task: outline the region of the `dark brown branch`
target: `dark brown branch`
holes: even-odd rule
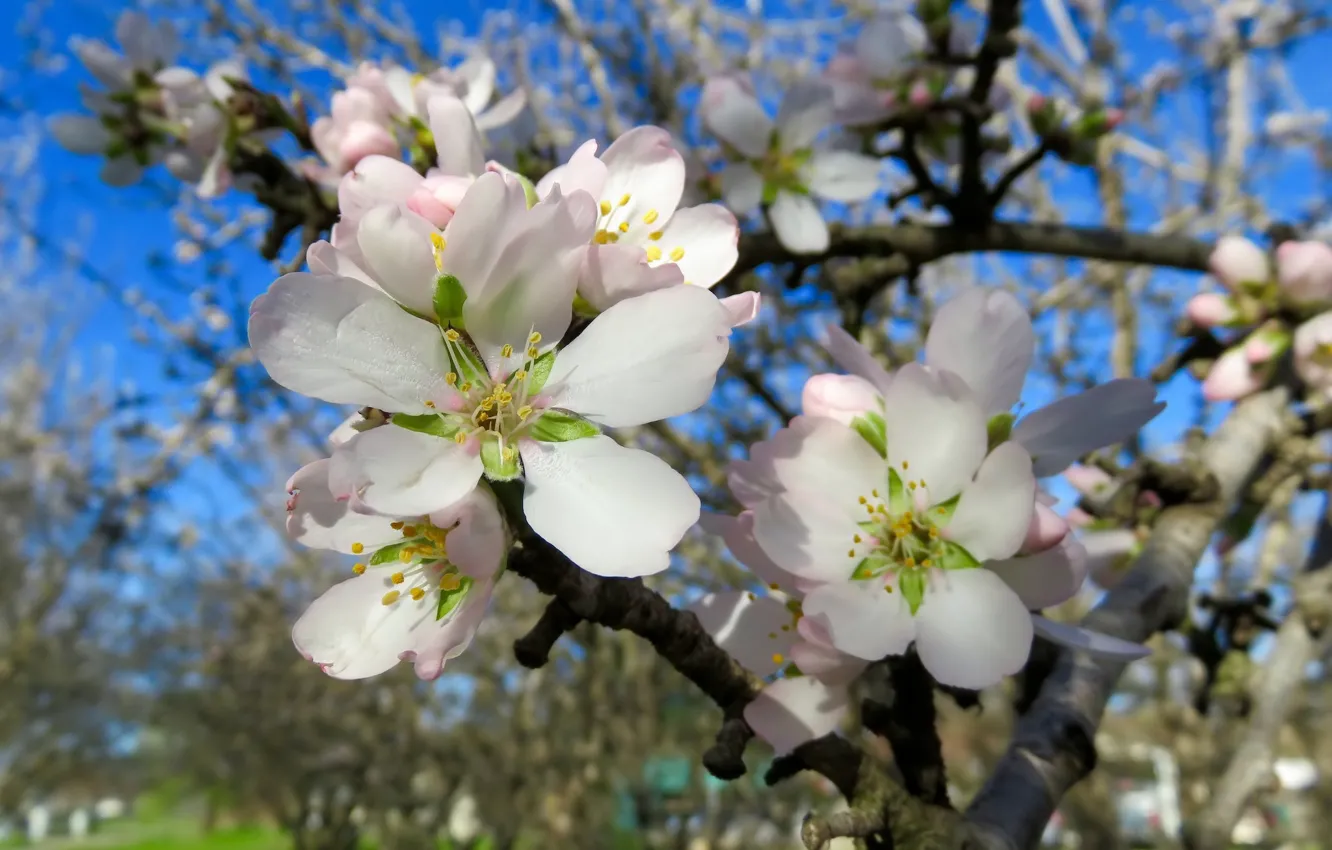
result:
[[[527,634],[515,641],[514,652],[516,660],[525,667],[534,669],[544,666],[549,660],[549,655],[554,645],[562,636],[575,628],[583,620],[561,600],[556,598],[550,602],[538,621]]]
[[[936,723],[937,715],[934,699],[934,681],[926,671],[915,652],[902,656],[895,656],[886,660],[892,686],[892,701],[886,705],[867,699],[862,708],[862,722],[866,729],[886,739],[892,748],[895,762],[902,774],[908,792],[932,805],[949,806],[945,767]]]

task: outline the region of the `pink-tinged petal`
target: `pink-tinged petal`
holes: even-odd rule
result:
[[[446,542],[449,561],[464,574],[475,579],[490,581],[496,578],[509,541],[496,499],[488,486],[477,486],[461,499],[446,508],[431,513],[428,518],[437,528],[450,529]]]
[[[755,538],[774,563],[799,576],[816,581],[846,581],[857,563],[847,555],[865,513],[860,498],[873,498],[873,492],[887,493],[886,469],[876,451],[855,431],[831,419],[801,416],[774,436],[765,450],[773,452],[763,463],[771,469],[764,472],[780,489],[771,496],[753,504]]]
[[[719,302],[730,316],[730,324],[733,329],[747,324],[755,320],[760,315],[761,298],[759,293],[746,291],[720,299]]]
[[[661,289],[684,284],[680,269],[673,264],[651,266],[642,248],[632,244],[590,245],[586,251],[578,286],[579,293],[597,310],[604,311],[623,300]]]
[[[809,149],[817,137],[833,124],[833,92],[825,82],[815,79],[808,79],[796,83],[787,90],[783,98],[776,121],[777,131],[781,152],[788,153]]]
[[[329,478],[330,460],[320,459],[304,466],[291,477],[286,487],[289,494],[286,525],[287,534],[294,540],[312,548],[322,548],[351,554],[356,543],[364,551],[369,552],[400,539],[402,534],[390,527],[394,517],[358,514],[350,512],[346,501],[336,499],[330,489]]]
[[[556,192],[530,209],[526,209],[508,225],[513,231],[505,249],[500,253],[479,296],[469,297],[462,308],[467,330],[486,362],[493,364],[506,344],[519,348],[533,331],[552,343],[562,338],[572,317],[572,302],[592,231],[595,206],[590,194],[578,191],[567,197]],[[447,269],[448,247],[443,254]]]
[[[434,316],[433,299],[437,273],[432,238],[439,233],[428,221],[404,207],[383,205],[369,210],[361,220],[357,235],[359,247],[376,279],[384,290],[402,305],[424,316]]]
[[[332,166],[342,171],[349,170],[361,160],[371,155],[395,156],[400,152],[401,146],[390,130],[378,123],[364,120],[356,120],[347,125],[338,140],[330,158],[328,153],[321,151]]]
[[[1035,506],[1035,479],[1032,472],[1030,457],[1021,445],[1006,441],[989,454],[978,470],[974,481],[969,482],[962,491],[956,509],[943,532],[945,538],[960,545],[979,561],[1011,557],[1017,552],[1027,534]]]
[[[864,346],[838,325],[830,324],[825,327],[825,337],[823,345],[836,364],[849,373],[863,378],[882,392],[886,389],[891,381],[891,375]]]
[[[660,127],[640,126],[628,131],[615,140],[600,158],[607,168],[607,179],[601,195],[597,198],[603,211],[598,227],[617,233],[628,231],[646,237],[674,214],[683,192],[686,168],[683,158],[675,148],[671,135]]]
[[[355,261],[354,256],[359,256],[359,251],[354,255],[350,252],[340,250],[327,241],[322,240],[311,245],[307,250],[306,261],[311,273],[319,275],[330,275],[355,279],[376,290],[383,291],[376,280]]]
[[[749,163],[736,162],[727,164],[721,173],[720,186],[723,200],[729,209],[740,215],[745,215],[753,211],[761,202],[764,188],[763,178]]]
[[[752,512],[746,511],[735,517],[705,512],[700,515],[699,526],[704,532],[721,537],[734,557],[755,575],[759,581],[770,589],[780,591],[790,595],[801,595],[813,585],[776,565],[758,544],[754,536],[754,518]]]
[[[886,656],[903,654],[917,634],[917,624],[903,595],[879,579],[829,584],[812,590],[804,600],[803,607],[805,618],[812,618],[825,632],[834,648],[852,656],[868,661],[879,660]]]
[[[909,363],[899,369],[883,394],[888,464],[897,470],[904,481],[918,480],[931,505],[942,503],[963,490],[985,458],[987,447],[986,419],[974,393],[956,377],[934,372],[916,363]],[[1024,515],[1022,523],[1024,530],[1028,519]]]
[[[1058,545],[1037,554],[987,562],[984,567],[994,572],[1012,589],[1029,609],[1041,609],[1061,604],[1074,596],[1084,583],[1088,572],[1088,559],[1085,547],[1070,534]]]
[[[817,203],[809,196],[781,190],[767,210],[768,219],[778,239],[787,250],[799,254],[818,254],[827,250],[830,242],[829,230]]]
[[[991,416],[1009,411],[1018,401],[1035,352],[1036,340],[1034,331],[1026,310],[1011,293],[998,289],[975,287],[953,298],[941,307],[932,324],[926,342],[925,363],[932,368],[949,370],[963,378],[976,394],[986,415]]]
[[[1060,623],[1035,615],[1031,615],[1035,633],[1057,644],[1103,659],[1123,662],[1127,663],[1151,655],[1151,650],[1147,647],[1107,635],[1069,624]]]
[[[598,147],[596,140],[589,140],[581,145],[564,165],[558,166],[546,174],[536,185],[537,196],[544,198],[558,185],[566,195],[575,191],[586,191],[595,198],[602,198],[607,176],[607,168],[596,155]]]
[[[595,422],[611,427],[626,427],[656,421],[696,410],[710,395],[729,348],[730,315],[710,292],[696,287],[674,286],[619,302],[597,317],[571,344],[558,353],[546,386],[553,405],[575,411]]]
[[[401,205],[405,203],[424,181],[423,177],[409,165],[389,156],[368,156],[357,163],[355,168],[342,178],[338,186],[338,198],[339,208],[344,220],[357,220],[373,207],[385,204]]]
[[[809,377],[802,390],[802,412],[808,416],[819,416],[832,419],[849,426],[853,420],[871,412],[882,414],[882,397],[876,387],[868,381],[855,375],[820,374]]]
[[[432,411],[427,400],[444,410],[457,393],[443,379],[449,368],[437,326],[409,315],[382,293],[352,278],[302,273],[284,275],[252,303],[248,337],[256,355],[274,381],[290,390],[336,404],[352,404],[417,415]]]
[[[1312,389],[1326,393],[1332,388],[1332,313],[1323,313],[1302,324],[1296,329],[1292,343],[1295,369],[1300,378]]]
[[[1238,314],[1229,297],[1216,293],[1203,293],[1194,296],[1186,303],[1185,313],[1189,320],[1200,328],[1212,328],[1224,326],[1236,319]]]
[[[1129,438],[1163,410],[1166,403],[1156,401],[1156,387],[1149,380],[1117,379],[1047,405],[1022,418],[1012,432],[1011,439],[1024,445],[1033,458],[1036,477],[1045,477],[1059,473],[1079,458],[1095,450]]]
[[[827,200],[846,203],[857,203],[867,200],[877,192],[880,186],[879,172],[883,163],[878,159],[847,151],[816,151],[809,162],[804,176],[806,184],[811,192]]]
[[[437,600],[430,594],[417,601],[404,593],[391,605],[383,604],[384,595],[394,588],[386,570],[372,568],[363,574],[336,584],[313,602],[293,626],[292,639],[298,650],[332,677],[340,679],[361,679],[381,674],[397,664],[403,652],[413,647],[417,631],[433,626]]]
[[[1284,242],[1277,249],[1277,276],[1284,296],[1292,302],[1301,305],[1326,303],[1332,300],[1332,248],[1322,242]]]
[[[350,415],[329,434],[327,440],[332,448],[346,443],[360,431],[355,426],[365,421],[359,411]]]
[[[1074,464],[1065,469],[1063,474],[1068,483],[1083,496],[1100,498],[1107,495],[1114,483],[1113,478],[1106,472],[1098,467],[1089,466],[1080,464]]]
[[[1069,533],[1069,523],[1040,499],[1043,494],[1038,492],[1036,505],[1024,540],[1020,549],[1020,554],[1029,555],[1042,552],[1062,542]]]
[[[940,684],[976,690],[988,687],[1021,670],[1029,657],[1033,633],[1030,615],[1020,598],[998,575],[986,569],[934,570],[923,602],[916,614],[916,647],[924,667]]]
[[[431,681],[440,677],[444,672],[447,662],[460,656],[470,645],[487,611],[494,589],[494,581],[484,580],[476,583],[469,590],[464,600],[446,621],[436,624],[435,629],[424,628],[422,636],[413,642],[414,648],[400,653],[401,660],[413,663],[415,675],[421,680]],[[434,601],[433,595],[427,595],[426,600]]]
[[[522,186],[517,180],[498,173],[488,172],[477,179],[466,192],[444,232],[446,247],[442,254],[443,271],[458,278],[470,301],[487,296],[491,283],[491,273],[496,261],[513,240],[515,227],[527,209],[527,200]]]
[[[1212,272],[1228,289],[1237,290],[1245,284],[1265,283],[1271,278],[1271,267],[1266,253],[1254,243],[1243,237],[1227,236],[1218,240],[1209,258],[1209,265]]]
[[[606,577],[636,577],[658,573],[670,566],[670,551],[697,521],[701,503],[686,480],[662,460],[644,451],[622,447],[609,437],[597,436],[560,443],[523,442],[520,449],[525,472],[524,513],[533,530],[588,572]]]
[[[745,707],[744,716],[746,721],[759,737],[768,743],[778,755],[785,755],[804,743],[834,732],[846,715],[849,705],[849,696],[845,688],[830,687],[808,676],[783,678],[767,686],[756,699]]]
[[[401,516],[415,516],[429,514],[448,508],[471,493],[482,475],[482,463],[478,454],[468,446],[461,446],[450,440],[390,425],[363,432],[338,449],[331,476],[337,472],[338,456],[346,457],[352,470],[353,488],[364,505],[372,511]],[[336,490],[345,489],[341,481],[331,479],[331,486]]]
[[[680,269],[685,283],[709,289],[731,271],[737,261],[739,228],[735,218],[730,211],[718,204],[707,204],[676,211],[661,231],[658,239],[649,239],[644,243],[654,263],[674,264]],[[641,229],[631,232],[631,236],[640,233]]]
[[[1260,390],[1266,384],[1266,375],[1264,371],[1255,368],[1244,352],[1243,347],[1236,347],[1227,351],[1213,363],[1202,385],[1203,396],[1206,400],[1214,402],[1237,400]]]
[[[876,79],[887,80],[906,70],[922,55],[929,45],[928,35],[920,20],[908,12],[894,12],[876,16],[862,28],[855,41],[855,56],[865,67],[865,72]]]
[[[864,671],[867,661],[840,652],[831,646],[805,640],[801,640],[791,647],[790,654],[791,660],[802,673],[815,678],[827,685],[845,687]]]
[[[485,168],[484,145],[471,112],[463,101],[456,97],[445,95],[437,95],[429,100],[427,107],[428,123],[435,142],[439,169],[444,175],[471,176],[481,174]]]
[[[520,89],[509,93],[501,98],[484,111],[476,115],[476,123],[479,130],[483,133],[498,129],[507,125],[518,119],[528,104],[526,92]]]
[[[712,133],[749,158],[758,159],[767,152],[775,125],[749,89],[734,77],[721,76],[707,80],[700,95],[700,107],[704,124]]]
[[[769,676],[784,667],[796,636],[793,626],[793,614],[784,604],[770,597],[738,591],[734,592],[707,594],[686,608],[696,615],[704,629],[718,645],[749,671],[760,677]]]

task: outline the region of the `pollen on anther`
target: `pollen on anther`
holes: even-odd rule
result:
[[[390,576],[391,581],[395,584],[401,584],[405,581],[405,577],[403,573],[399,572],[395,572]]]
[[[537,358],[539,355],[539,350],[534,346],[532,346],[527,349],[526,353],[529,358]]]
[[[854,558],[856,553],[854,549],[849,549],[848,552],[848,557],[853,558]]]
[[[353,554],[359,554],[363,553],[365,548],[363,543],[357,542],[353,542],[350,547]]]
[[[757,595],[752,592],[748,592],[747,595],[750,601],[756,601],[756,596]]]
[[[891,585],[885,585],[885,592],[890,593],[890,595],[893,591],[893,589]]]
[[[390,527],[395,530],[400,530],[404,527],[405,523],[402,521],[395,521],[390,523]]]
[[[768,633],[768,638],[771,639],[776,639],[777,637],[777,633],[775,632],[772,632]]]
[[[425,596],[425,592],[421,587],[416,587],[410,590],[410,594],[413,600],[417,600],[418,601]]]
[[[930,558],[922,559],[921,566],[928,568],[932,566],[932,562]]]
[[[790,625],[782,625],[780,629],[784,632],[788,632],[792,629]]]
[[[877,489],[872,489],[872,496],[876,498],[878,498],[880,494],[878,493]]]
[[[853,542],[858,544],[862,542],[862,538],[859,534],[853,535]]]
[[[364,574],[367,568],[367,565],[363,563],[356,563],[353,567],[353,571],[355,575],[360,575]]]
[[[402,563],[410,563],[412,555],[408,549],[403,549],[399,554],[399,561]]]
[[[662,258],[663,253],[660,247],[655,245],[649,245],[646,250],[646,255],[649,262],[654,262],[658,261]]]
[[[402,530],[403,535],[407,537],[412,537],[416,536],[417,532],[416,526],[410,525],[405,525]]]
[[[505,344],[501,349],[501,356],[507,358],[511,357],[513,354],[513,346],[510,344]]]
[[[664,231],[655,231],[649,234],[649,239],[655,241],[659,240],[662,238]]]
[[[672,262],[678,262],[685,257],[685,250],[681,247],[677,247],[672,250],[669,256]]]
[[[439,586],[442,590],[451,591],[458,589],[461,584],[459,576],[454,573],[448,573],[441,577],[439,582]]]
[[[914,558],[909,556],[903,560],[906,567],[915,567],[916,563]]]
[[[445,338],[452,342],[458,342],[461,338],[461,334],[456,329],[450,328],[445,333]]]
[[[658,211],[654,209],[647,212],[643,217],[643,222],[651,226],[658,218]]]
[[[401,594],[398,590],[390,590],[382,597],[381,602],[385,606],[390,605],[397,601]]]
[[[621,222],[618,226],[619,231],[622,233],[628,233],[630,229],[630,226],[628,222]]]
[[[905,460],[903,460],[902,465],[903,470],[905,470],[909,469],[909,461]]]
[[[768,585],[769,589],[774,590],[779,590],[780,586],[775,582]]]
[[[909,481],[907,485],[909,489],[913,491],[917,489],[917,482],[913,481]]]
[[[539,344],[542,340],[542,336],[540,332],[534,332],[529,335],[528,339],[528,343],[532,345]]]
[[[445,377],[446,383],[451,386],[456,386],[458,379],[458,375],[454,372],[448,372]]]
[[[860,497],[859,498],[859,503],[863,505],[867,504],[867,498],[863,496],[862,496]]]
[[[773,663],[778,664],[782,664],[785,660],[784,656],[780,653],[774,653],[772,657]]]
[[[626,193],[620,198],[619,202],[619,206],[625,206],[630,202],[631,198],[630,194]]]
[[[436,403],[430,400],[425,400],[424,404],[427,408],[432,409],[436,408]]]
[[[466,434],[460,431],[455,434],[454,439],[454,443],[461,445],[465,443],[467,438]]]
[[[606,200],[602,200],[599,205],[600,212],[602,215],[606,215],[610,213],[612,209],[612,204]]]

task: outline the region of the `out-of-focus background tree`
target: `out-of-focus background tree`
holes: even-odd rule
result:
[[[701,764],[723,715],[635,634],[578,625],[538,671],[519,666],[513,649],[546,607],[535,588],[510,575],[474,646],[438,682],[418,682],[405,667],[365,682],[332,681],[293,651],[289,628],[304,606],[351,565],[292,547],[281,532],[286,477],[325,450],[325,436],[344,414],[281,391],[254,362],[244,335],[249,302],[319,234],[274,227],[271,212],[241,190],[206,201],[159,168],[128,189],[105,185],[96,160],[65,153],[46,132],[50,116],[75,109],[88,74],[69,52],[70,38],[110,39],[116,17],[129,7],[176,26],[191,68],[240,56],[257,87],[319,115],[358,60],[395,61],[425,71],[482,51],[497,65],[501,89],[526,91],[528,112],[489,138],[494,157],[538,177],[588,137],[607,141],[637,123],[669,128],[705,170],[720,154],[696,116],[697,87],[711,73],[747,70],[766,95],[820,69],[880,7],[868,0],[539,0],[416,2],[6,0],[0,55],[0,844],[116,848],[719,848],[798,847],[802,817],[841,806],[831,784],[809,772],[767,787],[768,751],[751,745],[744,778],[722,783]],[[990,128],[987,172],[1014,174],[1003,220],[1088,225],[1204,241],[1234,230],[1328,238],[1332,89],[1325,83],[1332,7],[1321,0],[1029,0],[1020,4],[1015,58],[998,66],[1005,103]],[[1332,848],[1332,687],[1322,626],[1331,594],[1317,572],[1332,558],[1321,489],[1328,487],[1326,445],[1315,430],[1252,474],[1254,496],[1232,516],[1240,544],[1214,547],[1196,571],[1190,619],[1126,672],[1097,732],[1097,768],[1063,799],[1042,840],[1068,847],[1174,846],[1210,828],[1230,844]],[[631,436],[689,475],[708,509],[731,510],[724,464],[798,411],[803,378],[827,366],[814,338],[818,323],[838,320],[895,364],[913,356],[937,301],[975,281],[1016,291],[1031,308],[1041,338],[1034,404],[1108,376],[1153,376],[1171,407],[1133,447],[1100,459],[1114,473],[1145,455],[1173,461],[1217,427],[1231,405],[1203,402],[1196,379],[1169,358],[1184,347],[1177,322],[1200,272],[1121,263],[1133,251],[1042,250],[990,236],[902,267],[900,257],[802,262],[746,251],[721,290],[762,289],[763,320],[737,336],[713,404],[684,421],[648,427]],[[1005,755],[1016,716],[1030,705],[1053,650],[1039,644],[1028,673],[988,693],[935,695],[950,796],[961,808]],[[1081,163],[1023,157],[1041,144],[1029,118],[1036,95],[1085,108],[1112,103],[1124,116]],[[886,165],[882,196],[838,212],[847,227],[940,222],[921,177],[899,161]],[[653,587],[673,601],[740,584],[742,574],[714,540],[691,534]],[[908,134],[870,148],[916,147],[927,181],[957,176],[958,152]],[[977,49],[991,3],[952,3],[955,30],[975,29],[963,52]],[[1080,616],[1124,569],[1112,563],[1061,614]],[[293,165],[308,156],[284,139],[274,148]],[[1239,793],[1232,764],[1253,766]],[[868,677],[866,696],[889,687]]]

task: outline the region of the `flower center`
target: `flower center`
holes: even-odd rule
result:
[[[414,522],[396,521],[390,525],[401,532],[403,540],[377,548],[365,562],[357,562],[352,569],[359,576],[371,568],[384,568],[386,592],[380,600],[384,606],[393,606],[405,597],[418,602],[433,590],[439,590],[441,610],[454,597],[464,596],[472,580],[459,574],[457,568],[448,561],[446,541],[449,530],[435,526],[426,518]],[[353,554],[361,555],[366,552],[364,544],[352,543]]]
[[[534,391],[533,372],[541,355],[538,346],[542,338],[540,333],[534,331],[529,334],[519,367],[510,373],[501,368],[493,376],[476,362],[457,329],[448,329],[442,334],[452,363],[461,364],[466,374],[451,370],[446,376],[446,382],[457,390],[460,400],[459,409],[452,414],[440,412],[442,416],[458,427],[452,438],[460,445],[473,438],[486,442],[497,442],[500,454],[505,461],[516,461],[518,439],[545,405],[544,400]],[[506,344],[499,353],[507,364],[515,355],[513,346]],[[434,402],[427,402],[428,407],[434,407]]]
[[[1315,347],[1311,357],[1314,363],[1322,367],[1328,368],[1332,368],[1332,342],[1320,342]]]

